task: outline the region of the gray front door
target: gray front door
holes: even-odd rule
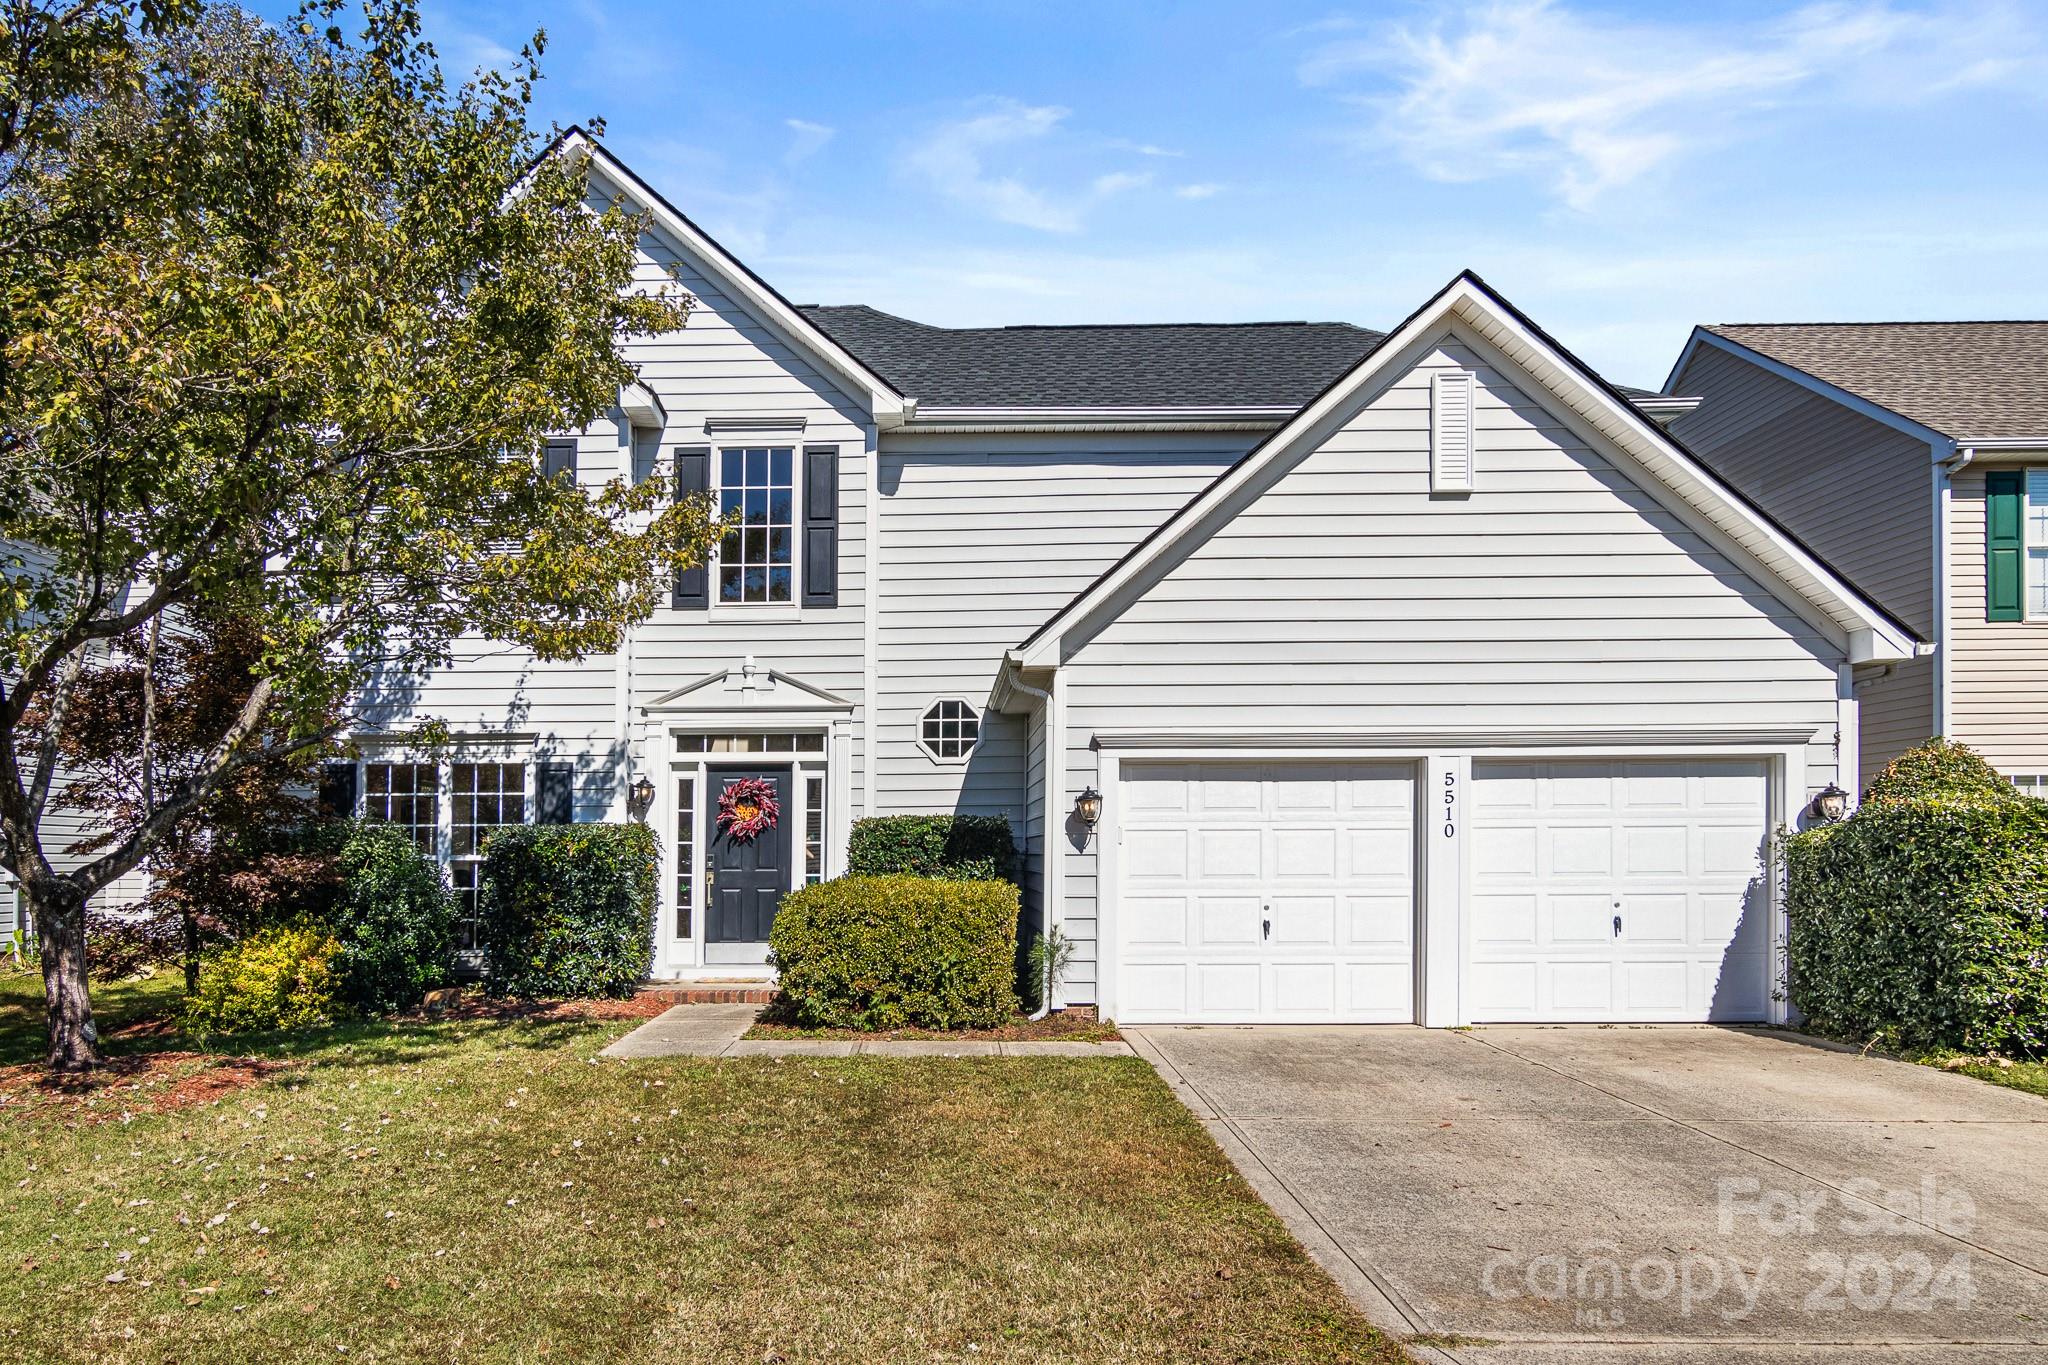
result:
[[[779,902],[791,878],[790,821],[796,817],[790,806],[791,769],[785,768],[714,769],[705,785],[706,823],[711,833],[710,870],[706,940],[712,943],[759,943],[767,941]],[[774,826],[743,840],[724,833],[718,822],[719,800],[728,786],[745,778],[762,778],[772,785],[780,814]]]

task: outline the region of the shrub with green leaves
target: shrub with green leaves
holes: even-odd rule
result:
[[[182,1023],[186,1031],[201,1034],[283,1030],[324,1026],[348,1015],[335,962],[341,945],[323,928],[309,923],[273,925],[212,953],[202,961],[197,990],[185,1001]]]
[[[437,865],[422,852],[405,830],[387,823],[363,822],[352,827],[339,852],[340,890],[329,916],[341,949],[336,964],[344,997],[355,1009],[367,1013],[389,1013],[418,1007],[426,993],[447,980],[453,947],[454,902]]]
[[[1896,761],[1874,782],[1862,806],[1844,822],[1788,836],[1785,840],[1791,1000],[1813,1026],[1829,1034],[1906,1049],[1942,1048],[2035,1055],[2048,1050],[2048,802],[2021,795],[1964,746],[1936,741]]]
[[[909,1027],[939,1030],[999,1026],[1018,1013],[1015,977],[1019,891],[1012,883],[906,876],[850,876],[805,887],[784,898],[770,932],[771,960],[779,973],[780,1005],[792,1022],[803,1026],[880,1030]]]
[[[490,836],[478,894],[488,990],[495,995],[518,997],[626,998],[641,984],[650,969],[657,898],[657,843],[651,830],[642,824],[588,824],[507,827]]]
[[[870,817],[854,821],[848,844],[848,873],[855,876],[903,875],[974,880],[1016,880],[1016,851],[1007,817],[931,814]]]

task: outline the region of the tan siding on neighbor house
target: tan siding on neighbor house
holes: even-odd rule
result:
[[[1848,580],[1895,614],[1924,639],[1933,639],[1934,510],[1930,447],[1926,441],[1873,420],[1714,345],[1702,343],[1674,382],[1674,391],[1705,399],[1696,412],[1673,423],[1671,430],[1708,466],[1768,511]]]
[[[2007,775],[2048,775],[2048,621],[1992,623],[1985,620],[1985,466],[1973,463],[1954,476],[1950,513],[1950,736],[1975,748]]]

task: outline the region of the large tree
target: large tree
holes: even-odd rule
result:
[[[622,342],[683,326],[690,300],[670,281],[635,287],[639,219],[620,205],[590,202],[583,166],[544,151],[527,118],[542,44],[538,34],[514,72],[446,83],[409,0],[369,0],[346,33],[337,0],[314,4],[279,30],[230,8],[173,0],[0,0],[0,574],[0,861],[25,889],[42,955],[51,1066],[76,1070],[99,1060],[87,989],[83,905],[246,769],[329,743],[368,680],[415,675],[448,659],[452,640],[476,630],[555,659],[606,650],[653,607],[674,565],[701,560],[714,529],[702,501],[673,499],[660,478],[588,491],[542,473],[545,436],[595,422],[634,378]],[[254,622],[263,646],[238,704],[220,709],[196,756],[137,800],[85,865],[60,873],[42,842],[68,706],[111,642],[188,615]]]

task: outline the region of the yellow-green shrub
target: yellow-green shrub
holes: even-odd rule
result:
[[[944,1029],[998,1026],[1016,1015],[1018,1003],[1014,987],[1019,895],[1016,885],[1000,881],[960,881],[908,876],[845,877],[804,888],[785,897],[771,927],[771,959],[778,971],[782,1005],[793,1022],[807,1026],[878,1030],[902,1027]]]
[[[268,927],[213,953],[202,962],[198,989],[186,1001],[183,1022],[187,1031],[198,1033],[229,1033],[317,1027],[331,1023],[347,1014],[335,961],[341,946],[326,930],[302,923]]]

